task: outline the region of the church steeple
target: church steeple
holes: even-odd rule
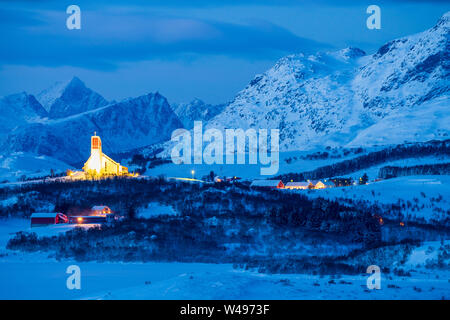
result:
[[[101,147],[101,141],[100,137],[96,135],[96,132],[94,132],[94,136],[91,137],[91,154],[92,154],[94,150],[95,150],[101,153],[102,148]]]

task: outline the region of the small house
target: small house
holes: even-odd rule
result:
[[[311,180],[309,181],[313,188],[316,189],[321,189],[326,188],[325,184],[320,180]]]
[[[311,186],[311,188],[316,189],[321,189],[334,187],[336,186],[334,182],[330,180],[323,180],[325,181],[317,180],[308,180]]]
[[[31,227],[38,226],[50,225],[55,224],[68,223],[68,217],[65,215],[61,213],[33,213],[31,216]]]
[[[310,185],[310,183],[306,182],[287,182],[285,186],[286,189],[308,189]]]
[[[251,183],[250,187],[264,188],[271,189],[283,189],[284,187],[284,185],[282,181],[280,180],[255,180]]]
[[[100,206],[93,206],[91,209],[91,211],[92,215],[101,216],[102,216],[113,213],[113,212],[108,206],[102,205],[98,205]]]

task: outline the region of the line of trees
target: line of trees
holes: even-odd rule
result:
[[[403,144],[391,147],[354,158],[318,168],[314,170],[301,173],[290,173],[277,176],[276,179],[280,179],[284,181],[288,181],[292,180],[297,181],[302,181],[308,179],[321,179],[344,175],[357,171],[369,168],[375,165],[381,164],[385,162],[410,158],[431,156],[450,155],[450,139],[442,141],[432,141],[421,143],[407,144]]]
[[[386,166],[380,169],[378,175],[381,178],[385,179],[404,176],[419,175],[450,175],[450,163],[442,163],[438,164],[431,164],[411,166],[406,167],[390,166]]]
[[[74,258],[78,260],[127,261],[173,261],[245,263],[250,257],[257,255],[263,259],[273,259],[272,254],[293,255],[303,254],[302,249],[294,249],[301,239],[302,245],[318,245],[329,242],[335,247],[369,248],[381,244],[381,231],[378,221],[374,215],[379,210],[366,206],[354,206],[324,199],[310,199],[301,194],[280,192],[275,190],[258,192],[239,185],[204,185],[167,181],[163,179],[147,180],[117,178],[103,181],[82,181],[71,183],[48,183],[18,188],[17,192],[27,194],[31,193],[42,201],[56,200],[56,210],[66,212],[75,207],[81,208],[103,203],[127,217],[124,221],[88,231],[76,230],[62,234],[55,238],[40,238],[23,232],[9,241],[8,248],[15,250],[38,251],[51,251],[59,258]],[[160,216],[142,220],[136,213],[154,200],[171,206],[180,214],[176,216]],[[328,249],[322,255],[330,255]],[[234,249],[229,249],[230,243]]]

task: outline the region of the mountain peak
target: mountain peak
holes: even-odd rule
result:
[[[194,104],[205,104],[204,101],[199,98],[196,97],[189,103]]]
[[[61,96],[67,86],[70,82],[71,81],[58,81],[46,89],[45,89],[36,95],[36,97],[38,100],[47,111],[48,112],[55,101],[57,99]]]
[[[74,76],[70,81],[58,82],[37,95],[37,99],[47,111],[49,113],[49,117],[54,119],[58,118],[62,118],[80,113],[98,108],[104,106],[108,103],[102,96],[88,88],[85,85],[78,77]]]
[[[125,99],[117,103],[62,119],[51,121],[40,122],[18,128],[15,132],[9,134],[8,141],[4,146],[11,152],[28,152],[46,155],[57,158],[69,163],[81,162],[88,157],[90,148],[89,141],[92,132],[96,131],[102,138],[103,145],[110,154],[127,151],[156,143],[160,143],[170,139],[172,132],[183,125],[170,107],[165,97],[158,93],[151,93],[134,98]]]
[[[83,83],[78,77],[74,76],[68,83],[66,87],[66,89],[70,87],[85,87],[84,81]]]

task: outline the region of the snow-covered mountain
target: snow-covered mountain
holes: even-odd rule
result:
[[[7,134],[12,130],[16,128],[41,119],[48,116],[47,112],[35,98],[35,97],[24,92],[20,93],[14,94],[3,97],[0,98],[0,143],[4,140]]]
[[[379,141],[372,135],[357,135],[375,125],[378,133],[383,133],[383,127],[390,128],[394,117],[403,117],[403,127],[397,130],[409,132],[408,138],[419,141],[425,138],[437,138],[450,135],[450,123],[440,123],[439,130],[434,131],[434,126],[440,119],[441,112],[449,106],[448,94],[450,86],[449,35],[450,13],[446,13],[433,28],[421,33],[392,41],[382,46],[375,54],[367,56],[362,50],[355,48],[348,48],[335,52],[318,53],[314,55],[295,54],[280,59],[273,67],[263,74],[255,77],[234,99],[223,111],[209,122],[206,128],[267,128],[280,129],[280,150],[305,150],[319,146],[351,144],[356,137],[359,144],[373,144]],[[427,112],[428,118],[427,127],[409,125],[408,116],[420,115]],[[439,112],[433,113],[435,101],[439,106]],[[391,130],[391,134],[395,135],[397,131]]]
[[[86,87],[84,83],[77,77],[73,77],[69,82],[58,82],[49,88],[41,92],[37,95],[37,99],[47,111],[50,118],[56,119],[58,118],[62,118],[98,108],[107,105],[108,103],[101,95]]]
[[[181,127],[191,128],[194,120],[202,120],[206,123],[204,128],[253,128],[280,129],[280,151],[305,150],[330,146],[355,146],[422,141],[433,139],[447,138],[450,134],[448,93],[450,86],[449,38],[450,13],[446,13],[434,27],[421,33],[392,41],[384,45],[374,54],[368,55],[358,48],[348,48],[333,52],[321,52],[314,55],[296,54],[282,58],[270,69],[263,74],[257,76],[226,106],[211,106],[197,99],[190,103],[170,106],[165,98],[157,93],[108,104],[100,95],[87,88],[77,77],[66,83],[61,83],[39,94],[37,99],[25,93],[0,98],[1,117],[0,144],[5,155],[20,152],[54,157],[68,163],[79,163],[87,158],[89,151],[89,137],[95,130],[102,138],[105,152],[113,154],[164,142],[170,139],[172,131]],[[168,153],[170,143],[166,143],[164,155]]]
[[[173,130],[183,126],[169,105],[165,97],[156,93],[129,99],[65,118],[43,121],[18,128],[11,133],[3,147],[4,153],[22,152],[50,156],[71,164],[78,163],[87,159],[90,151],[90,137],[95,131],[101,136],[103,149],[108,154],[118,153],[168,140]]]
[[[207,104],[201,100],[197,98],[188,103],[172,103],[171,106],[174,111],[177,115],[185,128],[190,130],[193,126],[194,121],[202,121],[206,122],[218,114],[224,109],[225,105],[223,104],[215,105]]]

